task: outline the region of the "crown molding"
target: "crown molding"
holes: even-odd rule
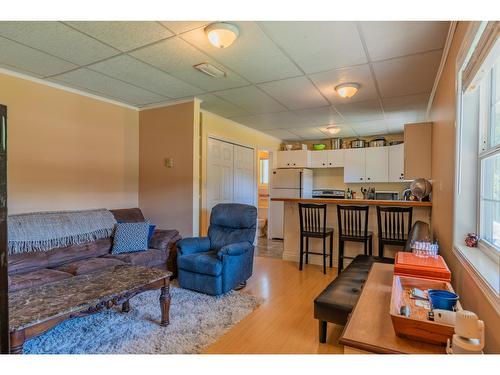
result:
[[[196,101],[202,102],[203,101],[198,98],[194,96],[192,97],[186,98],[164,102],[161,102],[149,105],[143,106],[138,108],[139,111],[141,111],[159,108],[172,106],[191,102]]]

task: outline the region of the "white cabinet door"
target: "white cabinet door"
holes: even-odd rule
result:
[[[328,166],[328,152],[330,151],[311,151],[311,168],[327,168]]]
[[[389,146],[389,182],[400,182],[404,181],[404,143],[392,146]]]
[[[365,151],[364,147],[359,149],[346,149],[344,153],[344,182],[349,183],[361,183],[365,182]]]
[[[388,147],[373,147],[365,149],[365,182],[387,182],[389,174],[388,169],[389,169],[388,162]]]
[[[310,152],[306,150],[295,150],[291,151],[277,151],[277,162],[278,168],[306,168],[310,167],[311,163],[311,159]]]
[[[217,203],[229,203],[233,201],[234,180],[233,175],[233,145],[229,143],[223,142],[212,138],[208,138],[207,161],[207,209],[209,213]]]
[[[255,158],[254,155],[254,150],[249,148],[236,145],[234,145],[234,195],[233,202],[246,204],[255,205],[255,199],[254,192],[256,184],[255,180],[254,167]]]
[[[327,165],[329,168],[340,167],[344,167],[344,151],[346,151],[341,149],[339,150],[330,150],[324,151],[327,155]]]

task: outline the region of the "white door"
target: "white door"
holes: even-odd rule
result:
[[[361,183],[365,182],[365,148],[360,148],[358,149],[346,149],[344,155],[344,182],[349,183]]]
[[[340,149],[341,150],[330,150],[324,151],[327,155],[327,164],[329,168],[340,167],[344,167],[344,150]]]
[[[311,151],[311,168],[326,168],[328,165],[328,156],[327,156],[329,151]]]
[[[370,148],[366,148],[365,159],[366,166],[365,173],[365,178],[366,182],[387,182],[389,177],[388,167],[388,147],[372,147]]]
[[[254,193],[256,185],[254,169],[255,158],[254,154],[254,150],[243,146],[234,145],[234,196],[233,201],[236,203],[240,203],[252,205],[255,205],[254,198],[255,198]]]
[[[389,182],[400,182],[404,181],[404,143],[402,143],[397,145],[389,146]]]
[[[219,203],[228,203],[233,202],[234,180],[233,162],[234,154],[233,145],[229,143],[210,138],[208,138],[207,161],[207,209],[209,213],[214,206]]]

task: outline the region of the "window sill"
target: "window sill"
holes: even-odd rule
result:
[[[458,259],[465,269],[473,278],[489,300],[496,310],[496,311],[500,313],[500,300],[499,296],[500,290],[500,266],[499,259],[495,259],[487,255],[480,248],[471,248],[464,245],[460,245],[454,244],[454,252]]]

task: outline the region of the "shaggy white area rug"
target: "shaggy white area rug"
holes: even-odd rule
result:
[[[218,297],[210,296],[171,286],[170,325],[162,328],[159,324],[161,316],[159,298],[159,291],[149,291],[130,299],[131,309],[129,313],[121,313],[118,308],[107,310],[97,314],[64,322],[42,335],[25,342],[24,354],[175,354],[189,354],[200,353],[204,347],[214,342],[231,327],[240,321],[257,307],[261,301],[247,294],[233,291]]]

